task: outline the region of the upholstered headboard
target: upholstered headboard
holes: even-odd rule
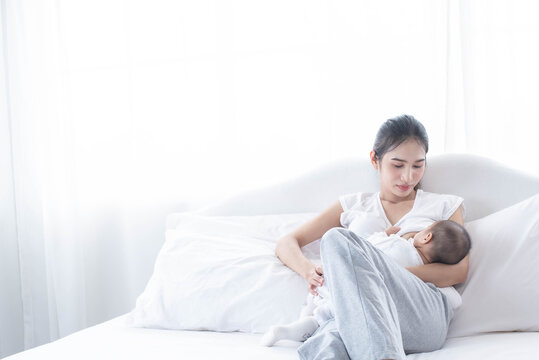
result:
[[[325,165],[304,175],[279,184],[243,193],[198,211],[199,214],[214,215],[258,215],[305,212],[319,212],[337,200],[340,195],[353,192],[374,192],[379,190],[378,175],[367,159],[351,158]],[[539,193],[539,178],[507,167],[495,161],[480,156],[465,154],[446,154],[427,157],[427,168],[421,185],[425,191],[458,195],[464,198],[466,213],[465,222],[477,219]],[[167,220],[167,224],[175,223],[177,215],[172,213]]]

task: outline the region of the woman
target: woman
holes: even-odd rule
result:
[[[304,277],[312,294],[317,294],[316,289],[327,281],[333,304],[335,317],[322,325],[298,350],[301,359],[404,359],[407,353],[433,351],[442,347],[453,312],[446,296],[437,289],[466,281],[468,269],[468,255],[456,265],[435,263],[404,269],[363,239],[372,233],[382,231],[389,226],[419,227],[428,222],[450,219],[463,225],[462,199],[456,196],[426,193],[418,188],[425,170],[428,139],[424,126],[411,116],[404,115],[386,121],[378,131],[373,149],[370,154],[371,163],[380,174],[380,192],[373,194],[347,194],[313,219],[279,240],[276,249],[276,254],[283,263]],[[313,265],[302,253],[301,247],[321,238],[322,267]]]

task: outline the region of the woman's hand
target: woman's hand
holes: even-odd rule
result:
[[[400,227],[392,226],[388,228],[385,231],[388,236],[390,236],[390,235],[398,233],[398,230],[399,232],[401,228]]]
[[[316,288],[323,285],[324,281],[323,274],[323,270],[321,266],[319,265],[313,265],[309,270],[305,276],[305,278],[309,286],[309,292],[313,295],[318,296],[318,291],[317,293]]]

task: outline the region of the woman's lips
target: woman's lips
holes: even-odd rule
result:
[[[400,190],[405,191],[409,190],[411,187],[412,186],[407,186],[397,185]]]

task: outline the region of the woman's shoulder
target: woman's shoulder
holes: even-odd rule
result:
[[[454,194],[436,193],[419,190],[418,192],[420,195],[422,200],[421,201],[424,207],[432,208],[432,206],[439,208],[442,214],[442,218],[446,219],[450,217],[461,205],[464,212],[464,199],[459,196]]]
[[[439,200],[459,200],[463,198],[459,196],[454,194],[440,193],[428,192],[421,189],[419,189],[418,192],[422,198],[426,199]]]

